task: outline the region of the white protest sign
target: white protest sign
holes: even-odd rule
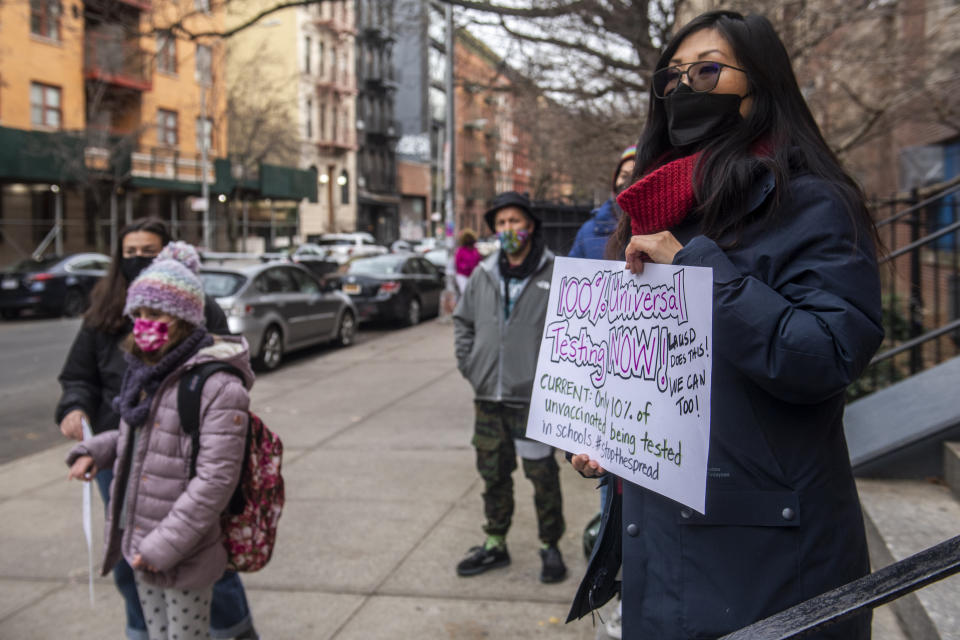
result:
[[[527,437],[597,460],[604,469],[703,513],[709,443],[712,340],[712,272],[711,268],[648,264],[641,275],[632,275],[622,262],[556,258],[527,427]]]

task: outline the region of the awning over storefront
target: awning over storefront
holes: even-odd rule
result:
[[[99,178],[122,177],[118,182],[128,187],[200,196],[202,170],[199,155],[183,154],[174,148],[162,148],[130,150],[120,143],[109,149],[89,146],[83,132],[42,132],[0,127],[0,181],[68,183],[95,180]],[[317,169],[303,169],[260,163],[248,178],[234,178],[230,159],[212,158],[207,171],[211,195],[241,193],[254,198],[318,202]]]
[[[61,183],[76,181],[84,171],[84,139],[80,136],[64,132],[28,131],[5,127],[0,127],[0,179],[12,181]]]

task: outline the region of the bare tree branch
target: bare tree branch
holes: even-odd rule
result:
[[[442,3],[478,11],[522,18],[547,18],[570,15],[586,8],[591,8],[596,4],[587,0],[571,0],[567,2],[550,2],[548,6],[540,7],[531,6],[527,7],[510,6],[492,2],[468,0],[438,0]]]

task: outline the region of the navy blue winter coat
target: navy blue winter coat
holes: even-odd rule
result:
[[[842,427],[845,388],[860,374],[882,341],[880,286],[870,231],[855,227],[832,185],[808,175],[791,179],[773,216],[745,228],[736,247],[724,249],[699,233],[695,221],[672,230],[684,247],[675,257],[674,264],[713,267],[714,299],[711,428],[705,516],[625,481],[621,506],[612,491],[599,540],[571,610],[571,618],[580,617],[615,593],[614,578],[622,559],[623,639],[714,639],[870,572],[863,521]],[[815,638],[869,639],[869,613],[821,632]],[[773,176],[765,175],[755,183],[749,202],[756,210],[774,189]]]
[[[584,223],[578,231],[572,247],[568,253],[568,257],[575,258],[604,259],[605,250],[608,239],[617,228],[620,210],[612,197],[592,212],[592,217]]]

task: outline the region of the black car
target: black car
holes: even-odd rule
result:
[[[416,254],[389,254],[378,256],[353,259],[341,279],[341,289],[353,299],[361,321],[380,319],[398,320],[406,325],[418,324],[422,317],[439,314],[440,297],[444,284],[442,274],[428,261]]]
[[[436,248],[422,254],[425,259],[432,264],[444,275],[450,260],[451,254],[449,249],[445,248]]]
[[[24,309],[50,314],[74,317],[83,313],[88,304],[90,291],[99,279],[106,275],[110,265],[110,257],[97,253],[81,253],[72,255],[42,257],[38,259],[30,258],[20,261],[0,273],[0,314],[6,319],[17,318]]]

